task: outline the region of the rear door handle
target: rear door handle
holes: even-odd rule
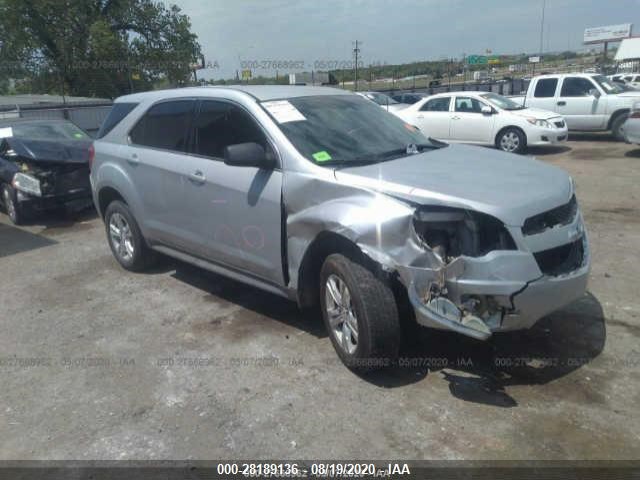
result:
[[[566,102],[564,101],[558,101],[557,104],[559,106],[566,106]]]
[[[134,153],[128,158],[128,162],[133,165],[135,165],[139,164],[140,161],[137,154],[135,153]]]
[[[189,179],[194,183],[201,184],[205,183],[206,179],[204,175],[200,170],[196,170],[195,172],[189,175]]]
[[[461,118],[458,116],[457,116],[450,117],[454,120],[458,120]]]

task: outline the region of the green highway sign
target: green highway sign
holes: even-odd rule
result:
[[[469,65],[482,64],[487,64],[488,60],[487,56],[475,55],[469,55],[467,58],[467,62]]]

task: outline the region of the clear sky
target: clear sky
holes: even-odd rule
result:
[[[487,48],[495,54],[528,52],[533,54],[540,49],[540,28],[543,0],[243,0],[168,0],[180,6],[191,18],[193,31],[197,34],[207,61],[217,64],[217,69],[206,71],[205,78],[230,78],[247,62],[260,62],[253,74],[272,74],[271,62],[304,62],[305,69],[325,61],[345,63],[352,60],[353,40],[362,40],[361,52],[363,64],[398,63],[484,53]],[[546,0],[543,50],[554,51],[583,48],[582,41],[583,29],[587,27],[626,23],[634,23],[634,35],[640,35],[640,0]]]

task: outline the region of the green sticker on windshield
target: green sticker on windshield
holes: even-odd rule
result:
[[[321,151],[317,152],[312,155],[314,159],[318,162],[322,162],[331,160],[332,158],[328,152],[324,151]]]
[[[74,137],[79,138],[84,138],[84,135],[81,133],[76,133],[75,132]]]

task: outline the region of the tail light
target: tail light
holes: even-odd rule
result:
[[[88,162],[89,160],[89,171],[90,169],[91,171],[95,156],[95,149],[93,143],[89,146],[88,152],[89,156]]]

